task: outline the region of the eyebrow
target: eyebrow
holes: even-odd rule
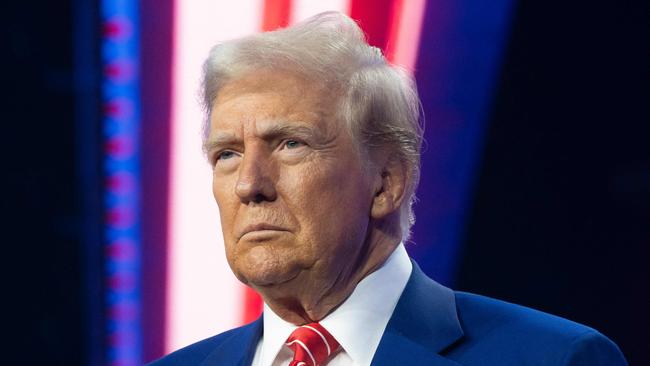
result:
[[[306,139],[313,137],[320,137],[320,132],[315,128],[300,124],[274,124],[266,128],[263,128],[259,134],[262,139],[269,141],[284,137],[296,137]],[[234,134],[229,132],[220,132],[215,135],[217,136],[212,137],[204,144],[203,149],[206,153],[225,146],[229,146],[241,144],[241,139]]]
[[[206,141],[203,145],[203,152],[208,153],[223,146],[228,146],[236,144],[239,140],[234,134],[228,133],[220,133],[220,134]]]

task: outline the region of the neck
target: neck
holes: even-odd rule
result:
[[[331,273],[324,276],[316,270],[307,272],[300,275],[293,280],[279,285],[267,286],[253,286],[263,298],[265,303],[280,317],[287,322],[297,325],[320,321],[333,311],[350,296],[360,281],[381,267],[399,244],[401,239],[396,233],[375,229],[369,235],[364,246],[355,261],[336,273]]]

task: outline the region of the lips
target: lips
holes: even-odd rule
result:
[[[269,230],[270,231],[289,231],[281,227],[266,223],[255,223],[257,224],[252,224],[248,225],[242,230],[238,236],[239,239],[245,235],[249,233],[250,233]]]

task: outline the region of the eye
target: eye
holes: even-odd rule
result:
[[[232,158],[236,156],[236,153],[233,151],[227,150],[225,150],[215,155],[213,159],[214,163],[212,164],[216,164],[218,161],[223,160],[227,160]]]
[[[300,147],[304,145],[305,144],[301,142],[296,140],[286,140],[284,143],[284,147],[286,147],[288,149],[294,149]]]
[[[234,152],[230,151],[225,151],[221,153],[217,156],[218,161],[219,160],[223,160],[228,159],[234,156]]]

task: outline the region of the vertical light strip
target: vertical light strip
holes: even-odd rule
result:
[[[291,16],[292,6],[292,0],[264,0],[264,7],[261,27],[260,30],[265,31],[271,31],[285,27],[289,24]]]
[[[102,56],[104,71],[102,89],[104,108],[103,128],[105,140],[104,170],[105,174],[105,226],[106,258],[104,271],[106,275],[105,289],[107,350],[106,357],[107,365],[134,366],[142,364],[142,355],[140,261],[139,174],[139,108],[139,40],[138,1],[103,0],[102,5],[102,21],[103,29]]]
[[[298,22],[322,12],[329,11],[338,11],[349,15],[349,0],[293,0],[291,14],[292,16],[290,24]]]
[[[201,152],[201,125],[204,117],[198,103],[202,64],[207,56],[211,46],[220,41],[242,36],[260,30],[262,5],[262,0],[219,1],[207,0],[176,0],[174,14],[174,38],[172,76],[172,95],[169,197],[168,280],[165,348],[168,352],[238,325],[241,319],[243,288],[231,272],[225,258],[217,206],[211,194],[212,173]]]
[[[426,0],[395,0],[393,4],[393,17],[386,53],[388,59],[393,63],[403,67],[413,75],[419,49],[420,37],[426,4]]]

